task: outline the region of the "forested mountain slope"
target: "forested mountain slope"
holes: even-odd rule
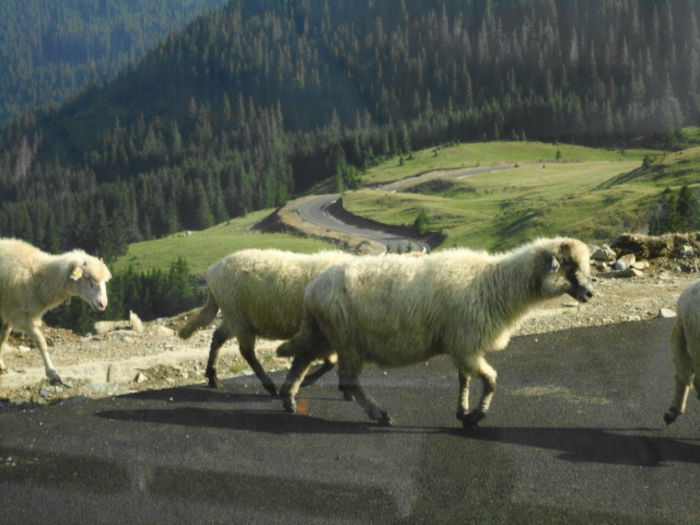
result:
[[[122,252],[127,243],[185,228],[202,228],[244,211],[283,203],[291,194],[333,175],[339,188],[357,183],[357,171],[379,158],[438,143],[487,139],[542,139],[614,146],[642,137],[673,146],[681,125],[698,123],[700,103],[700,3],[690,0],[602,0],[598,1],[510,0],[232,0],[223,10],[201,17],[180,33],[170,35],[132,70],[54,110],[27,115],[7,126],[0,137],[0,231],[25,237],[47,248],[79,245],[107,256]]]
[[[3,0],[0,4],[0,62],[3,66],[3,73],[0,77],[0,123],[22,114],[24,110],[58,103],[91,83],[99,83],[115,77],[118,72],[136,63],[139,58],[169,32],[181,29],[185,24],[206,10],[219,9],[226,0],[131,0],[127,2],[119,0]]]

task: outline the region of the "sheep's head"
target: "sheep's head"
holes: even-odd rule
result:
[[[541,284],[541,292],[545,298],[552,298],[566,293],[578,301],[584,303],[593,296],[593,291],[590,285],[590,257],[587,245],[575,239],[555,239],[551,243],[543,245],[539,258],[544,277]]]
[[[69,275],[69,286],[71,291],[71,295],[76,295],[80,297],[96,311],[104,311],[108,303],[106,287],[106,283],[111,277],[109,270],[102,260],[83,253],[72,263]]]

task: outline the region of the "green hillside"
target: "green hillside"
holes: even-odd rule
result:
[[[625,231],[644,230],[649,222],[652,203],[660,199],[665,189],[677,190],[681,185],[700,186],[700,149],[695,147],[675,153],[668,153],[640,150],[614,151],[573,146],[536,143],[486,143],[460,145],[455,147],[425,150],[414,155],[414,159],[394,159],[372,169],[365,177],[367,182],[390,181],[416,172],[493,164],[497,158],[504,163],[518,163],[515,168],[455,179],[445,179],[440,183],[425,184],[391,193],[369,187],[343,195],[346,208],[357,214],[390,224],[411,224],[422,209],[428,216],[428,229],[446,232],[448,238],[442,247],[465,246],[495,250],[506,249],[537,236],[572,235],[590,242],[604,242]],[[641,168],[645,156],[658,158],[647,167]]]
[[[396,193],[367,188],[344,194],[345,206],[357,213],[390,223],[411,223],[422,209],[425,213],[431,229],[443,230],[448,237],[441,247],[466,246],[474,248],[505,249],[540,235],[571,234],[587,241],[606,241],[627,230],[642,227],[650,220],[650,210],[663,211],[681,184],[700,190],[700,163],[698,147],[672,153],[649,151],[613,151],[560,144],[491,142],[465,144],[418,151],[400,161],[397,157],[378,166],[363,175],[366,183],[404,180],[413,185]],[[255,247],[311,252],[333,247],[323,242],[279,234],[263,234],[250,231],[250,227],[273,210],[267,209],[199,231],[181,232],[161,239],[130,244],[126,254],[111,264],[115,277],[110,285],[110,308],[106,315],[121,320],[132,307],[147,319],[179,313],[200,304],[201,299],[188,273],[202,274],[210,264],[229,252]],[[461,179],[438,179],[417,184],[412,176],[422,172],[493,163],[497,159],[506,159],[500,165],[517,163],[517,167],[475,175]],[[48,319],[53,323],[88,332],[96,319],[77,301],[69,307],[61,307]]]
[[[165,270],[176,260],[181,258],[186,261],[191,272],[197,274],[203,274],[212,263],[231,252],[252,248],[273,248],[304,253],[310,253],[327,249],[336,249],[333,245],[318,240],[302,238],[286,234],[276,233],[261,233],[250,231],[250,227],[273,211],[273,208],[247,214],[243,217],[231,220],[201,231],[180,232],[160,239],[135,243],[129,246],[126,254],[120,257],[111,266],[117,272],[123,271],[130,267],[137,271],[145,271],[153,269]]]
[[[568,234],[590,241],[606,241],[627,230],[643,227],[648,218],[648,209],[668,186],[675,189],[682,184],[700,187],[700,162],[698,146],[672,154],[646,150],[609,150],[561,144],[489,142],[455,145],[418,151],[400,161],[396,158],[376,166],[362,176],[366,184],[409,179],[418,173],[479,165],[517,163],[515,168],[434,184],[427,184],[396,193],[368,188],[347,192],[343,196],[346,207],[355,213],[391,224],[412,223],[420,210],[426,211],[430,229],[446,231],[448,237],[442,247],[462,246],[490,249],[505,249],[540,235]],[[177,257],[185,258],[194,273],[202,273],[208,265],[229,252],[252,247],[271,247],[303,252],[311,252],[332,247],[322,242],[279,234],[250,233],[249,227],[272,210],[263,210],[207,229],[186,234],[182,232],[157,240],[130,244],[127,254],[117,259],[113,267],[119,271],[130,265],[139,270],[154,268],[166,269]],[[639,172],[646,155],[659,157],[643,175],[629,177]]]

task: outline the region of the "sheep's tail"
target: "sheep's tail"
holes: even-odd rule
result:
[[[215,318],[218,312],[219,308],[211,292],[208,289],[206,301],[202,307],[194,311],[187,322],[178,330],[178,336],[183,339],[188,339],[197,330],[210,324]]]

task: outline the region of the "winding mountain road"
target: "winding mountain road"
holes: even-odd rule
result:
[[[372,228],[349,224],[332,212],[332,205],[340,198],[340,194],[329,194],[320,196],[308,200],[298,206],[297,211],[300,217],[304,221],[326,229],[350,234],[366,238],[384,245],[389,252],[425,251],[429,249],[428,245],[417,238],[393,233],[382,227]],[[477,167],[443,171],[433,171],[406,178],[376,187],[379,189],[390,192],[398,191],[431,180],[449,178],[461,178],[481,173],[515,168],[513,164],[504,165]]]
[[[389,252],[424,251],[428,249],[427,245],[418,239],[395,234],[382,229],[370,229],[346,223],[331,213],[331,207],[340,197],[340,193],[316,197],[300,205],[297,210],[302,220],[330,230],[338,231],[366,238],[384,245]]]

